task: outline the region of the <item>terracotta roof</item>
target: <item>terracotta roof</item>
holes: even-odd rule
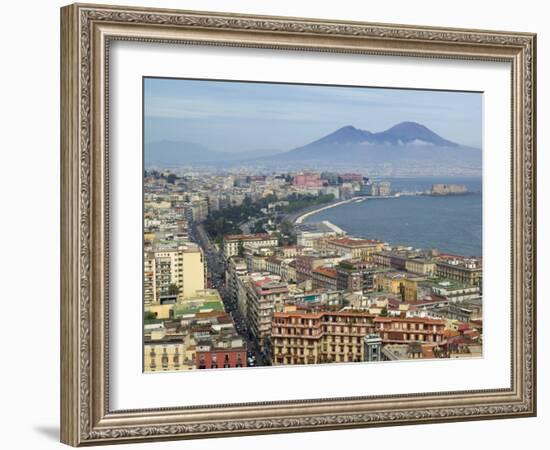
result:
[[[389,305],[390,305],[394,307],[398,307],[402,302],[398,299],[390,297],[386,298],[386,299]]]
[[[323,267],[321,266],[313,270],[313,272],[321,274],[328,277],[335,278],[337,277],[337,273],[336,269],[327,267]]]

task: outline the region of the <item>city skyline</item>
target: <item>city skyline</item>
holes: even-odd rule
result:
[[[262,150],[287,151],[317,139],[347,125],[374,132],[383,131],[400,122],[413,121],[424,125],[445,138],[465,146],[482,148],[482,94],[477,92],[456,92],[387,88],[330,86],[156,78],[146,77],[144,81],[144,134],[146,143],[165,140],[197,143],[219,152],[232,152]]]
[[[422,214],[430,223],[431,231],[442,230],[450,241],[452,233],[464,234],[460,225],[451,232],[459,214],[479,215],[479,191],[470,191],[466,184],[433,183],[418,191],[395,186],[388,180],[371,180],[362,173],[345,171],[320,172],[296,168],[288,172],[263,174],[252,168],[235,172],[203,171],[199,176],[192,172],[151,169],[144,172],[143,343],[143,371],[155,372],[340,363],[369,363],[440,358],[478,358],[483,356],[482,256],[447,252],[439,248],[402,245],[400,232],[390,241],[368,231],[368,223],[355,233],[339,221],[314,219],[325,211],[384,205],[376,214],[389,225],[393,213],[415,198],[419,201],[407,214],[418,214],[420,204],[426,204]],[[449,220],[441,220],[442,210]],[[416,226],[426,228],[426,220]]]
[[[483,356],[482,149],[468,146],[482,143],[482,95],[478,93],[147,78],[144,83],[143,260],[143,371],[156,372],[313,364],[360,363],[441,358],[478,358]],[[271,156],[260,150],[272,148]]]

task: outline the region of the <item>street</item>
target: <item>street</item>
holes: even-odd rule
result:
[[[248,328],[246,320],[242,316],[237,304],[232,298],[230,293],[227,289],[225,282],[225,265],[222,254],[212,242],[202,224],[194,224],[190,231],[190,237],[198,244],[202,247],[207,264],[208,275],[212,288],[218,290],[223,301],[226,312],[231,315],[237,332],[245,341],[247,352],[247,366],[261,366],[270,365],[269,360],[261,352],[259,344]]]

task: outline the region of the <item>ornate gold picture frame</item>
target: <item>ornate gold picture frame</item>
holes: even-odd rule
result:
[[[143,441],[273,433],[532,416],[536,415],[536,180],[536,126],[535,107],[536,71],[536,35],[528,33],[423,27],[309,19],[76,4],[61,8],[61,441],[74,446]],[[503,61],[511,64],[512,131],[511,218],[512,268],[510,388],[329,399],[296,400],[239,404],[113,411],[109,401],[109,227],[109,147],[108,74],[110,45],[116,40],[324,52],[486,61]]]

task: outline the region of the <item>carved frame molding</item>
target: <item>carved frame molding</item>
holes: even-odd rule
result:
[[[536,415],[535,263],[536,259],[535,132],[536,38],[534,34],[439,28],[273,17],[76,4],[61,9],[61,140],[62,202],[61,221],[62,361],[61,436],[63,442],[74,446],[134,441],[318,430],[325,429],[529,416]],[[412,56],[417,57],[509,61],[512,67],[512,256],[512,385],[510,389],[315,400],[132,411],[110,411],[108,391],[108,185],[108,79],[109,45],[114,40],[128,40],[295,50]]]

